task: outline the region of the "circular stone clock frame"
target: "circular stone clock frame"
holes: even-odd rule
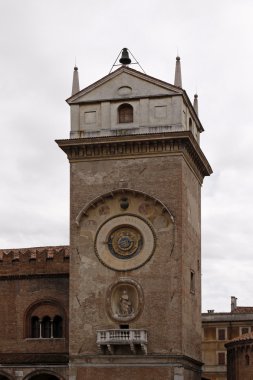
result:
[[[127,271],[136,269],[143,265],[152,257],[155,247],[156,239],[154,231],[151,225],[147,221],[140,217],[133,214],[121,214],[113,217],[104,222],[99,228],[95,237],[95,252],[101,262],[109,268],[118,271]]]

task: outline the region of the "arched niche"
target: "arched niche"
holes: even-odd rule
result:
[[[166,205],[157,198],[148,194],[144,192],[135,190],[128,188],[121,188],[119,189],[115,189],[108,193],[102,194],[98,197],[94,198],[91,202],[88,203],[81,209],[76,218],[76,223],[79,227],[82,218],[89,214],[89,210],[93,210],[94,208],[98,207],[100,215],[104,215],[106,216],[110,214],[109,206],[107,201],[114,199],[118,199],[119,209],[118,207],[118,212],[130,211],[130,201],[138,198],[144,200],[139,206],[139,212],[143,217],[148,218],[152,216],[152,212],[155,207],[160,207],[162,215],[166,213],[172,224],[175,222],[174,218],[172,214]]]
[[[174,218],[166,205],[158,199],[143,192],[134,190],[127,188],[120,188],[109,193],[103,194],[93,200],[83,207],[76,218],[76,222],[79,228],[77,246],[80,252],[86,252],[89,256],[95,253],[100,262],[112,270],[121,271],[129,271],[139,268],[150,261],[158,246],[166,242],[166,251],[168,254],[173,251],[175,239],[175,223]]]

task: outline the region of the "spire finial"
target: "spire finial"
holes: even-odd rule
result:
[[[194,108],[194,109],[197,115],[198,115],[198,95],[197,92],[194,96],[194,106],[193,104]]]
[[[182,87],[182,82],[181,71],[181,67],[180,58],[177,54],[176,60],[175,75],[174,85],[178,87]]]
[[[73,75],[72,90],[72,95],[73,95],[80,91],[79,83],[79,79],[78,68],[76,65],[76,60],[75,58],[75,63]]]

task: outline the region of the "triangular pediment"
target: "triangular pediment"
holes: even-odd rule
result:
[[[163,96],[170,96],[183,94],[183,90],[175,86],[132,69],[123,66],[115,71],[89,86],[67,99],[68,104],[76,104],[95,101],[115,100],[125,98],[135,98]]]

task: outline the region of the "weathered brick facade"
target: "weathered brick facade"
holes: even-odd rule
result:
[[[55,373],[65,379],[67,375],[68,351],[68,309],[69,247],[61,247],[49,247],[26,249],[0,250],[0,282],[1,286],[0,299],[0,322],[1,326],[0,341],[0,359],[1,367],[0,375],[9,375],[9,379],[23,379],[32,374],[41,373],[41,366],[45,373]],[[61,338],[48,338],[32,337],[31,324],[32,315],[37,315],[41,319],[46,316],[53,318],[56,314],[62,317],[63,322]]]

